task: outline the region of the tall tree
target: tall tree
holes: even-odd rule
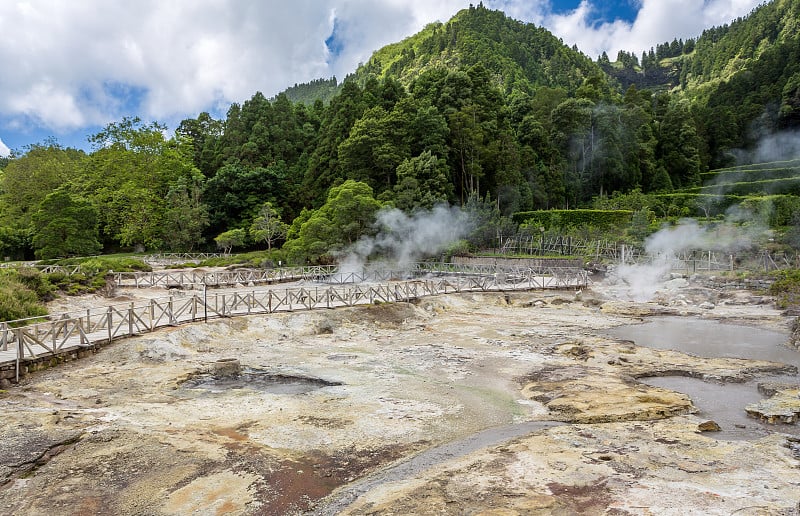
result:
[[[160,247],[162,243],[165,200],[171,186],[181,179],[191,180],[198,171],[194,168],[192,158],[193,149],[190,139],[167,139],[164,134],[165,126],[154,122],[146,124],[137,118],[126,118],[119,122],[113,122],[89,139],[97,148],[91,155],[84,175],[74,183],[75,190],[100,207],[100,223],[102,232],[111,243],[143,249]]]
[[[34,230],[33,241],[36,256],[41,259],[45,259],[71,256],[92,255],[98,253],[102,247],[98,239],[98,230],[97,211],[88,200],[74,195],[61,188],[47,195],[40,205],[39,209],[33,216],[33,226]]]
[[[181,178],[172,184],[166,198],[166,207],[163,222],[164,233],[163,238],[165,244],[171,251],[192,251],[204,243],[203,233],[209,223],[208,209],[202,200],[202,194],[203,176],[199,174],[194,178],[189,179]]]
[[[50,142],[45,144],[29,146],[24,154],[11,160],[3,171],[0,181],[0,220],[6,226],[18,228],[30,228],[31,218],[48,193],[52,192],[81,175],[87,156],[83,151],[62,147],[55,142]]]
[[[699,149],[699,140],[693,118],[691,117],[688,100],[678,100],[670,103],[660,124],[659,141],[659,156],[662,164],[669,175],[672,184],[675,188],[693,186],[700,183],[700,169],[701,163]]]

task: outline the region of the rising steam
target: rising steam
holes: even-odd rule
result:
[[[607,282],[614,286],[617,295],[628,300],[644,302],[653,300],[669,278],[674,262],[692,251],[709,251],[732,254],[750,248],[759,240],[768,235],[768,229],[763,225],[754,221],[752,215],[738,207],[734,207],[727,214],[726,221],[708,226],[701,226],[695,219],[685,219],[675,226],[666,227],[648,237],[645,242],[645,256],[636,263],[632,264],[623,263],[616,266]]]
[[[731,151],[737,163],[767,163],[779,161],[788,161],[800,158],[800,132],[796,131],[783,131],[776,133],[763,135],[759,138],[758,143],[753,150],[744,150],[738,149]]]
[[[375,236],[362,238],[339,258],[340,272],[361,272],[369,259],[379,259],[382,268],[404,271],[412,264],[425,258],[437,255],[459,240],[465,237],[474,226],[470,216],[460,209],[443,205],[439,205],[430,210],[417,211],[410,215],[394,208],[380,210],[377,215],[375,224],[378,231]]]

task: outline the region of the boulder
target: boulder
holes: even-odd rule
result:
[[[713,420],[709,420],[699,424],[698,427],[698,431],[703,432],[717,432],[721,431],[721,427]]]

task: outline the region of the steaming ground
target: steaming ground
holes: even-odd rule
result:
[[[116,343],[92,357],[35,374],[1,396],[0,507],[8,514],[346,514],[640,514],[733,513],[790,514],[800,500],[800,451],[790,438],[779,433],[743,441],[724,441],[699,431],[693,405],[685,395],[639,383],[634,378],[667,372],[735,380],[784,368],[781,364],[735,359],[706,359],[602,337],[603,330],[661,314],[714,317],[784,331],[788,322],[759,296],[745,292],[723,293],[689,284],[660,292],[662,304],[613,300],[602,290],[469,295],[430,297],[418,302],[235,318],[173,328]],[[221,359],[236,357],[257,382],[202,389],[197,383]],[[447,444],[446,451],[416,465],[406,475],[386,467]],[[511,439],[512,429],[526,420],[559,422]],[[291,380],[309,389],[295,392],[267,383],[268,378]],[[140,292],[122,290],[117,295],[132,298]],[[714,309],[699,307],[713,300]]]

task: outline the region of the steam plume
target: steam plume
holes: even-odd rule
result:
[[[383,266],[396,270],[407,270],[409,265],[424,258],[436,255],[460,239],[464,238],[474,225],[469,215],[457,208],[444,205],[439,205],[430,210],[417,211],[409,215],[400,210],[393,208],[379,211],[376,218],[376,227],[378,231],[376,236],[363,238],[351,247],[340,259],[340,272],[349,272],[360,271],[370,257],[380,257]]]
[[[750,213],[736,206],[728,212],[725,222],[703,227],[695,219],[685,219],[675,226],[663,228],[646,239],[645,244],[645,259],[635,264],[620,264],[616,266],[607,282],[614,286],[617,295],[632,301],[643,302],[652,300],[670,277],[674,260],[690,251],[709,251],[731,253],[750,248],[758,241],[769,234],[767,227],[755,221]]]

